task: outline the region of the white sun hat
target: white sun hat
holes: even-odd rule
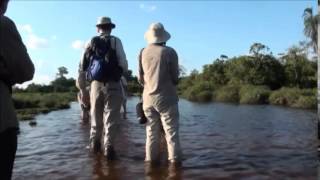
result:
[[[111,18],[107,17],[99,17],[97,21],[97,22],[96,26],[106,25],[110,24],[108,25],[111,25],[112,28],[115,28],[115,24],[113,22],[112,24]]]
[[[167,32],[162,24],[163,23],[156,22],[158,23],[152,23],[149,27],[149,28],[146,32],[144,36],[148,44],[156,43],[160,43],[167,42],[170,38],[171,37],[169,33]]]

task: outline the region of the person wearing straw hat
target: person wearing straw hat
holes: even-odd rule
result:
[[[170,39],[170,35],[161,23],[152,23],[144,36],[148,44],[145,48],[141,50],[139,57],[139,75],[138,80],[144,87],[142,99],[143,99],[143,109],[148,120],[146,124],[146,151],[145,162],[157,162],[159,159],[159,154],[161,131],[161,125],[163,126],[168,150],[168,161],[174,163],[180,163],[181,161],[180,143],[179,136],[179,120],[178,99],[176,87],[178,83],[179,70],[177,53],[173,48],[166,46],[166,42]]]
[[[90,140],[90,144],[89,146],[92,151],[96,153],[102,149],[105,156],[109,160],[113,159],[115,154],[114,145],[114,141],[117,130],[118,123],[120,120],[120,111],[123,99],[122,95],[122,91],[120,83],[120,76],[118,79],[115,77],[102,82],[91,78],[90,93],[90,103],[91,107],[90,112],[91,121]],[[128,67],[125,53],[121,41],[118,37],[111,36],[111,32],[116,26],[109,17],[99,17],[96,25],[99,36],[93,37],[86,48],[80,63],[78,80],[80,89],[84,90],[86,87],[86,80],[88,69],[92,60],[91,55],[92,49],[97,48],[101,48],[101,44],[97,47],[97,42],[105,41],[107,43],[103,44],[103,48],[108,48],[108,52],[114,53],[111,57],[117,61],[117,68],[119,67],[124,74],[127,71]],[[101,144],[102,135],[103,137],[103,148]],[[105,133],[103,134],[103,129]]]
[[[23,42],[15,24],[11,19],[4,15],[6,12],[8,6],[9,0],[1,0],[0,3],[0,74],[0,142],[1,146],[0,151],[0,180],[10,180],[12,176],[12,170],[14,166],[14,162],[17,148],[17,144],[19,125],[12,98],[12,91],[11,87],[16,84],[20,84],[32,79],[35,71],[34,66],[29,56],[26,48]]]

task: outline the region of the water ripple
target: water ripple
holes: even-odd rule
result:
[[[139,125],[135,115],[135,105],[140,99],[131,97],[128,101],[128,119],[121,120],[115,147],[118,155],[118,160],[108,164],[102,155],[91,155],[86,148],[89,137],[89,126],[80,125],[80,110],[77,103],[71,103],[71,109],[53,112],[46,115],[39,115],[36,120],[38,124],[34,127],[30,127],[27,122],[21,122],[21,132],[19,136],[18,147],[14,170],[13,179],[22,180],[30,179],[35,180],[51,179],[68,180],[78,179],[82,180],[93,179],[192,179],[257,179],[261,180],[268,179],[317,179],[317,153],[316,149],[317,143],[315,123],[316,119],[316,112],[271,106],[264,106],[240,105],[217,103],[201,104],[180,100],[180,134],[183,153],[183,166],[179,169],[171,168],[165,161],[157,167],[149,167],[144,164],[145,147],[145,132],[144,125]],[[162,160],[165,160],[167,155],[165,145],[161,144]]]

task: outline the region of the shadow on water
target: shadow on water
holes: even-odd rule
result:
[[[30,126],[27,121],[20,124],[21,132],[19,136],[18,149],[15,164],[13,178],[18,180],[57,179],[69,180],[78,179],[82,180],[93,179],[101,180],[108,179],[203,179],[296,179],[317,179],[317,161],[316,112],[310,111],[286,108],[267,105],[257,106],[217,103],[199,104],[180,99],[180,134],[183,153],[183,162],[182,167],[168,165],[166,161],[166,148],[164,139],[161,148],[163,154],[161,163],[157,165],[144,164],[145,146],[145,126],[139,124],[135,115],[135,105],[139,99],[131,97],[128,101],[128,119],[124,119],[119,122],[118,136],[116,140],[115,149],[117,153],[117,160],[108,163],[102,155],[93,155],[88,152],[89,126],[80,125],[80,110],[77,103],[72,103],[70,109],[50,113],[46,115],[38,115],[37,120],[37,126]]]

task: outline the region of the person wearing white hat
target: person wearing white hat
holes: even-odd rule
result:
[[[0,180],[10,180],[12,175],[12,170],[14,166],[14,161],[17,148],[17,137],[19,126],[18,119],[17,119],[12,98],[11,89],[13,85],[22,83],[32,79],[35,71],[34,66],[29,56],[26,48],[23,42],[15,24],[10,18],[4,15],[6,12],[8,6],[9,0],[1,0],[0,3],[0,70],[0,142],[1,146],[0,151]]]
[[[122,95],[122,91],[120,83],[120,76],[119,79],[115,79],[102,82],[94,79],[89,81],[91,82],[90,89],[90,103],[91,107],[90,112],[91,121],[90,140],[90,149],[94,152],[98,152],[102,149],[105,156],[109,159],[113,159],[115,154],[114,145],[114,139],[117,132],[117,127],[120,120],[120,111],[123,99]],[[90,65],[91,57],[91,52],[94,47],[102,47],[100,46],[96,46],[95,41],[101,39],[106,42],[103,46],[103,48],[109,48],[109,51],[113,52],[113,58],[117,60],[117,63],[123,73],[127,71],[128,67],[125,53],[121,41],[118,37],[112,36],[111,32],[115,25],[109,17],[99,17],[96,25],[99,36],[92,38],[82,57],[79,68],[79,76],[78,78],[80,90],[85,90],[86,86],[86,74]],[[103,149],[101,146],[102,135],[103,139]],[[102,134],[103,128],[106,133]]]
[[[146,127],[146,153],[145,162],[157,162],[159,159],[159,151],[161,130],[160,125],[162,124],[167,144],[168,152],[168,161],[175,163],[181,163],[181,158],[179,134],[179,120],[178,99],[176,87],[178,83],[179,70],[177,53],[173,48],[166,46],[166,42],[170,39],[170,35],[161,23],[152,23],[144,36],[148,44],[140,53],[139,58],[139,75],[138,80],[144,87],[142,99],[143,99],[143,109],[148,120]]]

